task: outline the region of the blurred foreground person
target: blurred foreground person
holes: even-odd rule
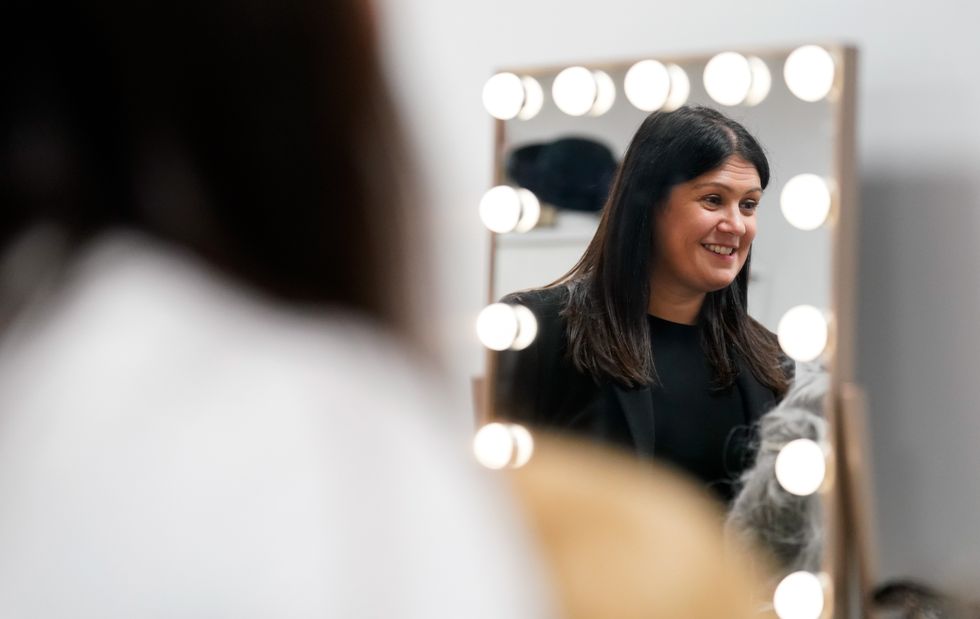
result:
[[[610,448],[538,434],[534,455],[529,464],[513,473],[513,480],[531,521],[552,574],[557,599],[567,619],[615,618],[620,619],[756,619],[773,616],[764,584],[770,566],[763,558],[751,554],[736,539],[724,539],[721,524],[724,515],[712,496],[677,473],[643,463]]]
[[[503,494],[470,463],[464,413],[444,410],[440,387],[424,374],[410,347],[404,196],[397,135],[381,81],[368,11],[356,0],[128,3],[96,0],[84,3],[16,2],[6,4],[0,22],[4,61],[0,107],[0,479],[0,617],[548,617],[514,512]]]

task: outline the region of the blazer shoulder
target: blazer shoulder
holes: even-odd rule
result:
[[[568,301],[569,293],[568,289],[562,285],[553,287],[515,292],[502,297],[501,302],[512,304],[518,304],[526,307],[531,310],[538,322],[539,329],[564,331],[565,322],[562,313]]]
[[[553,286],[555,287],[541,288],[515,292],[505,295],[500,302],[524,305],[536,313],[539,311],[544,312],[557,312],[563,309],[568,300],[569,292],[565,286]]]

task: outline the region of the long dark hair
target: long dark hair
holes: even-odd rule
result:
[[[397,328],[405,326],[402,268],[405,261],[404,171],[401,144],[380,70],[371,17],[363,0],[148,1],[94,0],[83,2],[14,0],[4,9],[2,44],[6,67],[0,104],[0,189],[2,193],[1,252],[37,223],[55,224],[69,239],[73,251],[109,229],[130,228],[187,249],[255,289],[294,304],[344,306]]]
[[[719,167],[729,156],[738,155],[756,167],[763,189],[768,185],[770,173],[764,150],[742,125],[707,107],[683,107],[673,112],[656,112],[647,117],[632,140],[612,188],[595,235],[578,264],[551,286],[564,285],[570,290],[564,313],[568,326],[569,354],[576,367],[598,379],[607,378],[631,387],[656,383],[656,371],[649,343],[649,328],[646,318],[650,292],[650,260],[656,211],[664,208],[671,188]],[[712,367],[716,389],[731,386],[738,372],[738,358],[744,359],[758,380],[780,395],[786,391],[787,380],[780,367],[781,355],[775,336],[747,314],[747,286],[749,279],[751,253],[733,282],[724,289],[708,293],[700,311],[699,323],[702,345]]]

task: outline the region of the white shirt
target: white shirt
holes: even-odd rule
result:
[[[305,315],[264,300],[180,254],[136,236],[115,235],[79,257],[56,294],[5,331],[0,348],[0,617],[257,617],[511,618],[548,616],[528,541],[498,483],[471,461],[465,410],[448,411],[437,383],[412,367],[420,365],[380,331],[349,315]]]

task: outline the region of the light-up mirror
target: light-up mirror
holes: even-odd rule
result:
[[[660,97],[656,73],[643,75],[643,64],[626,80],[636,62],[594,66],[611,77],[616,87],[616,102],[605,114],[572,116],[562,112],[550,95],[535,117],[529,120],[506,120],[499,154],[500,183],[540,190],[545,213],[537,227],[528,232],[497,235],[492,265],[492,299],[498,299],[509,292],[542,286],[556,280],[573,266],[593,236],[614,165],[620,162],[632,137],[648,113],[630,102],[624,84],[649,93],[645,98],[650,108],[667,98],[670,84],[667,64],[683,71],[689,85],[686,104],[711,106],[744,125],[765,148],[771,168],[771,180],[758,210],[758,229],[752,252],[749,313],[774,333],[783,314],[798,304],[829,307],[831,279],[830,229],[822,224],[830,214],[824,209],[822,218],[807,201],[820,198],[819,184],[833,178],[834,102],[825,97],[813,103],[801,100],[790,91],[782,74],[788,53],[734,54],[743,60],[747,79],[743,93],[731,78],[715,87],[730,101],[745,99],[750,89],[751,69],[747,57],[765,64],[771,77],[767,95],[754,105],[723,106],[709,96],[705,84],[705,69],[715,56],[673,60],[662,56],[641,61],[661,63],[664,92]],[[558,72],[550,70],[513,71],[534,78],[550,94]],[[731,77],[732,67],[721,64],[721,77]],[[814,229],[800,229],[799,223]],[[784,210],[797,219],[788,219]],[[785,191],[786,207],[781,203]]]
[[[574,432],[639,451],[637,455],[683,469],[683,455],[666,458],[666,441],[705,426],[649,412],[650,392],[615,380],[582,387],[569,380],[551,395],[538,395],[553,369],[540,360],[556,350],[569,357],[567,333],[553,330],[549,312],[567,319],[568,296],[532,297],[509,294],[545,287],[566,275],[579,261],[594,235],[630,142],[649,115],[697,105],[715,109],[745,128],[763,147],[770,171],[769,185],[746,206],[736,200],[735,211],[754,218],[747,314],[772,333],[780,356],[796,361],[796,381],[770,399],[752,400],[755,387],[738,382],[757,367],[740,364],[729,386],[733,410],[748,422],[727,424],[716,442],[726,451],[741,443],[743,462],[731,465],[722,453],[727,492],[716,492],[737,524],[755,528],[785,568],[782,576],[805,572],[781,584],[776,611],[787,616],[828,616],[835,603],[833,589],[840,589],[843,504],[837,476],[847,468],[835,440],[840,425],[834,396],[853,376],[853,232],[856,204],[853,198],[853,48],[825,45],[760,51],[728,50],[683,58],[660,54],[618,63],[573,63],[553,68],[507,68],[496,81],[510,86],[507,102],[507,114],[496,122],[495,184],[479,210],[492,233],[488,303],[506,300],[512,307],[494,306],[500,318],[488,363],[489,386],[482,401],[483,418],[526,421],[533,431],[542,411],[525,416],[513,396],[552,401],[586,396],[627,410],[622,428],[598,430],[590,416],[607,415],[603,404],[584,406],[566,425]],[[816,582],[826,591],[823,606],[792,610],[787,591]],[[659,338],[700,337],[692,331],[678,335],[669,329],[701,327],[700,314],[692,321],[648,326],[655,358]],[[768,415],[782,398],[779,408],[809,411],[808,421],[779,423],[779,415]],[[753,467],[767,468],[768,487],[749,487]],[[533,358],[537,375],[516,377],[515,367]],[[763,530],[766,518],[784,519],[785,531]],[[628,442],[645,431],[651,439],[645,447]],[[711,240],[705,251],[730,251]],[[765,495],[775,486],[781,494],[775,503]],[[520,303],[523,298],[535,299],[530,312]],[[654,394],[655,407],[671,400]],[[752,406],[766,409],[755,418]]]

